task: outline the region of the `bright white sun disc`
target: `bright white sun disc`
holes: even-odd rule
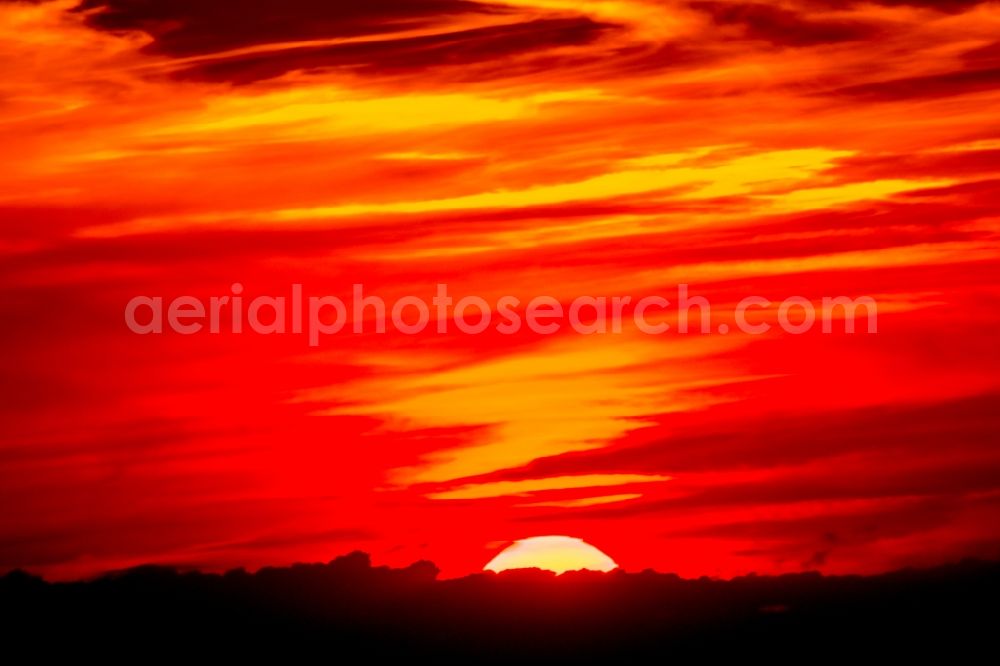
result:
[[[535,568],[552,571],[558,574],[576,570],[588,570],[606,572],[619,567],[608,555],[580,539],[566,536],[539,536],[516,541],[498,554],[483,569],[498,572],[513,569]]]

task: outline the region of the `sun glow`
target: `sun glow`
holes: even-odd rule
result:
[[[567,571],[586,570],[606,572],[618,568],[617,563],[600,550],[578,538],[563,536],[542,536],[518,540],[497,555],[485,566],[484,570],[499,572],[512,569],[536,568],[551,571],[560,574]]]

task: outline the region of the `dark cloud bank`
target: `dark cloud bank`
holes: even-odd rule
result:
[[[304,657],[330,663],[366,663],[387,659],[425,663],[661,663],[678,659],[767,658],[807,663],[825,657],[866,660],[876,657],[948,655],[950,663],[963,663],[962,655],[987,654],[997,625],[1000,563],[968,562],[921,571],[904,571],[872,577],[826,577],[811,573],[769,577],[748,576],[729,581],[681,579],[673,575],[653,573],[570,573],[559,577],[536,570],[476,575],[454,580],[438,580],[435,565],[424,561],[403,569],[373,568],[364,553],[354,553],[328,563],[211,575],[148,566],[80,583],[51,584],[17,571],[0,580],[0,607],[8,651],[22,649],[35,656],[72,655],[141,661],[155,655],[190,659],[276,656],[284,663]]]

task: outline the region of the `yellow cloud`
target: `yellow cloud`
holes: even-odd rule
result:
[[[427,494],[430,499],[449,500],[479,499],[526,494],[541,491],[615,486],[629,484],[669,481],[673,477],[661,475],[623,474],[592,474],[588,475],[563,476],[544,478],[470,484],[444,491]]]

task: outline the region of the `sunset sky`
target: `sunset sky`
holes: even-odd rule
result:
[[[427,0],[0,0],[0,571],[18,567],[63,580],[150,562],[213,570],[321,560],[361,548],[379,565],[432,559],[448,577],[480,571],[507,543],[536,535],[569,535],[593,543],[622,567],[714,576],[810,570],[857,574],[1000,553],[1000,2],[910,1]],[[312,294],[348,297],[356,282],[388,301],[410,294],[429,299],[440,282],[456,297],[670,296],[684,282],[722,317],[743,297],[873,296],[878,302],[878,333],[643,334],[628,325],[620,334],[340,333],[312,348],[303,335],[133,333],[124,325],[124,305],[134,296],[227,295],[236,281],[254,295],[286,295],[294,282]]]

